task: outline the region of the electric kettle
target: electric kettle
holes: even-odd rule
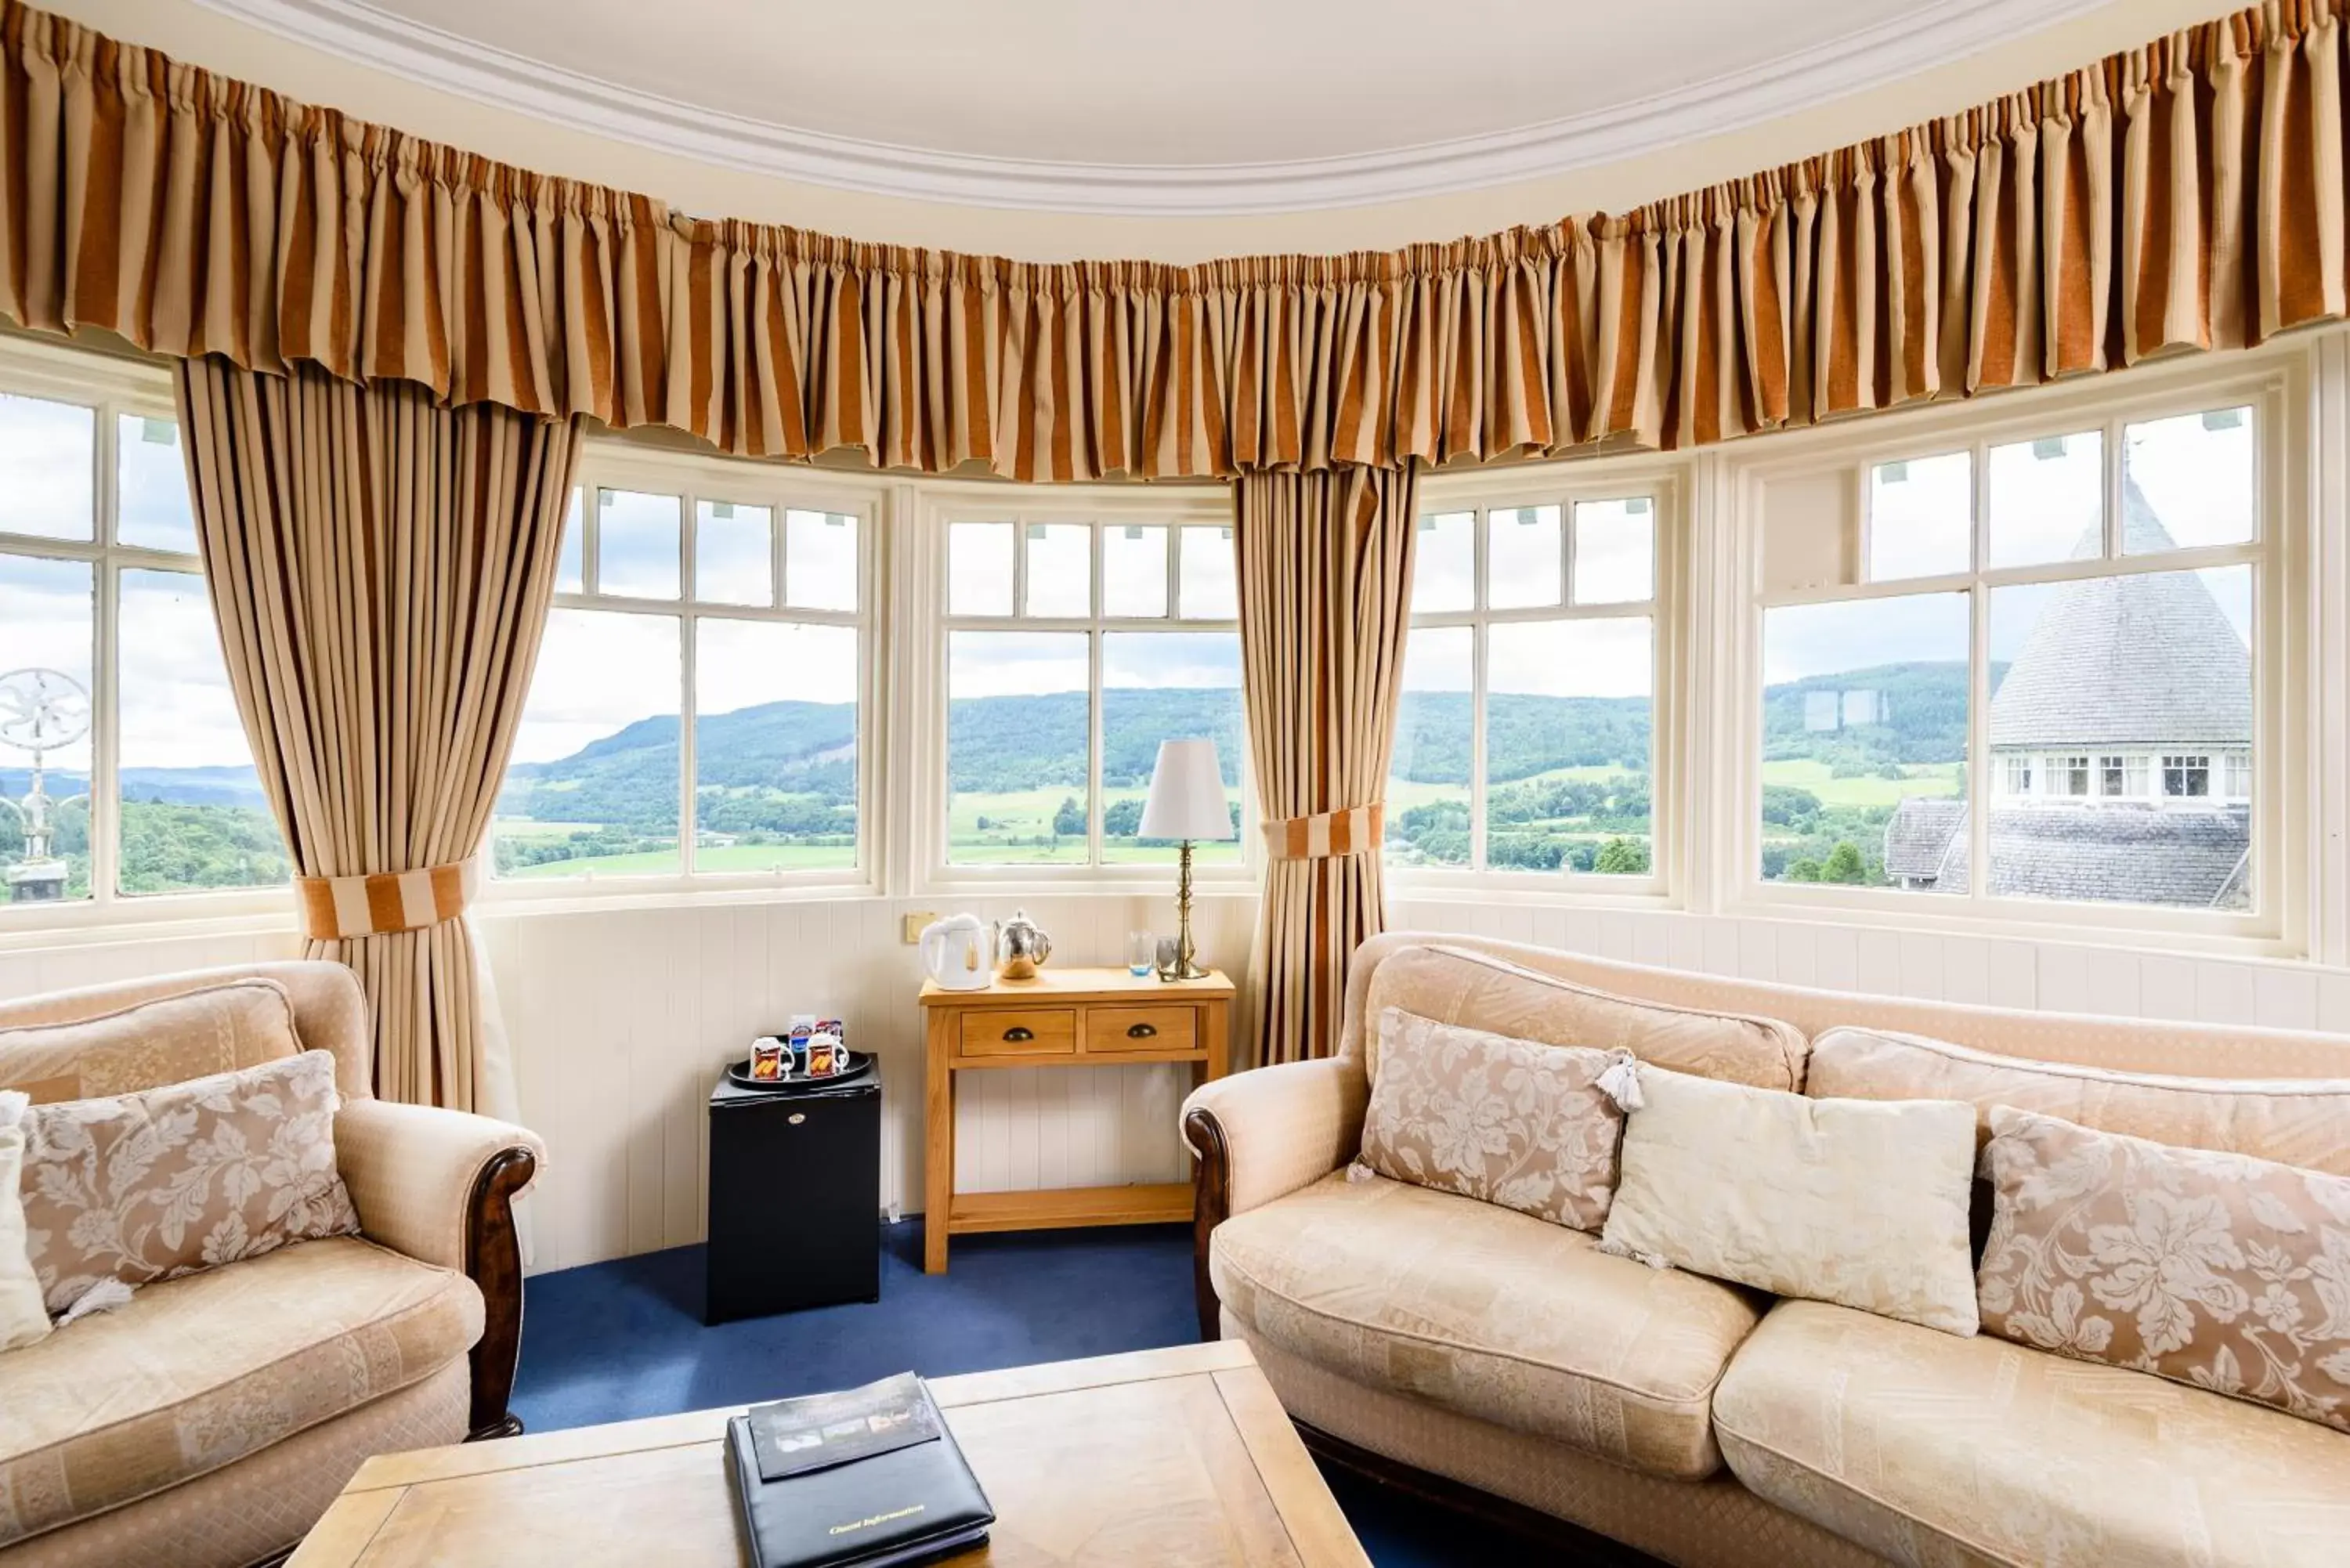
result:
[[[920,953],[928,978],[943,990],[963,991],[984,989],[993,978],[993,942],[991,929],[975,916],[967,913],[951,915],[931,924],[920,933]]]

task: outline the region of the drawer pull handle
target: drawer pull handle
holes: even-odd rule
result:
[[[1136,1023],[1128,1027],[1125,1033],[1130,1039],[1143,1039],[1154,1037],[1159,1033],[1155,1026],[1149,1023]]]
[[[1035,1038],[1033,1031],[1025,1026],[1014,1026],[1005,1030],[1003,1037],[1005,1043],[1020,1043],[1032,1041]]]

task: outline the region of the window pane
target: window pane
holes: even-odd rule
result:
[[[2251,566],[2200,572],[2164,572],[2001,588],[1992,593],[1991,651],[1994,692],[1989,714],[1993,780],[1989,890],[1992,895],[2234,909],[2250,909],[2250,763],[2252,726]],[[2244,759],[2231,778],[2229,757]]]
[[[1473,630],[1469,627],[1413,629],[1409,635],[1388,792],[1384,853],[1388,865],[1466,867],[1471,859],[1471,772],[1472,745]]]
[[[1488,662],[1486,865],[1492,869],[1559,870],[1646,876],[1653,865],[1650,807],[1653,660],[1650,620],[1640,618],[1498,625],[1491,628]]]
[[[764,607],[774,604],[772,513],[770,507],[698,500],[696,507],[695,557],[696,599],[712,603]]]
[[[1416,614],[1469,610],[1474,606],[1474,531],[1476,516],[1472,511],[1422,515],[1419,520],[1410,608]]]
[[[0,472],[7,478],[4,493],[0,493],[0,532],[88,541],[95,537],[93,492],[95,412],[89,408],[0,393]]]
[[[2133,424],[2124,430],[2124,550],[2127,555],[2241,543],[2253,538],[2253,510],[2257,492],[2253,421],[2251,408],[2230,408]]]
[[[88,791],[91,763],[94,620],[93,568],[86,562],[55,561],[0,554],[0,793],[15,808],[0,807],[0,898],[16,904],[90,896]]]
[[[855,628],[707,618],[697,621],[695,743],[696,871],[711,873],[848,867],[857,865],[858,635]]]
[[[1871,470],[1868,541],[1868,580],[1882,581],[1968,571],[1971,566],[1972,500],[1970,487],[1971,459],[1966,452],[1880,463]]]
[[[955,864],[1084,863],[1087,857],[1090,707],[1087,634],[1080,632],[955,632],[949,638],[949,860]]]
[[[1104,530],[1104,614],[1112,617],[1164,617],[1167,612],[1168,581],[1168,539],[1165,526],[1120,524]]]
[[[786,512],[785,577],[787,604],[795,607],[855,612],[859,605],[858,520],[855,515],[795,508]]]
[[[1765,615],[1761,876],[1769,880],[1843,883],[1962,893],[1969,889],[1965,761],[1970,701],[1969,597],[1957,593],[1771,608]]]
[[[681,502],[676,496],[604,489],[599,491],[598,590],[606,595],[646,598],[677,599],[681,592]]]
[[[1238,618],[1235,547],[1230,525],[1215,526],[1186,526],[1180,530],[1180,609],[1186,619],[1232,620]]]
[[[1024,529],[1027,576],[1024,613],[1032,617],[1082,618],[1092,614],[1091,551],[1092,527],[1080,524],[1028,524]]]
[[[2105,465],[2102,433],[2095,431],[2015,442],[1991,448],[1988,458],[1989,565],[1993,568],[2093,558],[2105,555],[2103,530]]]
[[[675,617],[557,607],[552,611],[499,807],[494,841],[497,875],[520,877],[674,874],[682,867],[677,846],[680,793],[678,714],[681,673],[680,619]]]
[[[120,849],[118,890],[130,895],[282,885],[291,877],[291,858],[262,792],[225,670],[211,605],[199,574],[125,569],[120,582],[119,659]]]
[[[1654,507],[1650,497],[1639,496],[1615,500],[1576,503],[1575,511],[1574,598],[1577,604],[1643,602],[1654,597]]]
[[[188,480],[174,420],[126,414],[117,416],[118,542],[133,547],[192,554],[197,548]]]
[[[1178,852],[1174,843],[1136,838],[1161,740],[1202,737],[1214,740],[1234,824],[1234,839],[1196,843],[1194,862],[1206,864],[1240,862],[1240,777],[1244,733],[1239,638],[1232,632],[1171,633],[1106,633],[1103,642],[1103,857],[1106,862],[1175,861]]]
[[[1014,525],[1008,523],[956,523],[949,528],[949,609],[953,615],[1008,616],[1014,612]]]
[[[584,592],[584,542],[582,490],[576,486],[572,490],[565,518],[560,544],[556,592],[575,594]]]
[[[1563,574],[1561,508],[1552,505],[1494,510],[1488,514],[1487,552],[1488,605],[1499,608],[1545,607],[1559,604]]]

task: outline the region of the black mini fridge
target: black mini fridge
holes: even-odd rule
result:
[[[803,1308],[879,1299],[879,1076],[869,1062],[852,1077],[766,1088],[745,1087],[723,1075],[710,1096],[705,1323],[718,1323]]]

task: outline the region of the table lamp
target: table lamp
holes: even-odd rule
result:
[[[1197,965],[1191,927],[1193,842],[1234,840],[1235,836],[1215,743],[1211,739],[1169,739],[1160,743],[1147,802],[1137,832],[1140,839],[1180,840],[1178,899],[1179,929],[1172,964],[1160,964],[1158,974],[1163,981],[1201,978],[1208,972]]]

